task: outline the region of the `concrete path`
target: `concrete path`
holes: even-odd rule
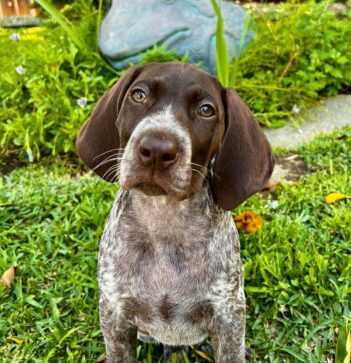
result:
[[[301,114],[305,122],[297,128],[290,124],[278,129],[265,129],[265,134],[273,147],[282,147],[292,149],[296,148],[307,141],[311,140],[316,136],[322,133],[330,133],[336,129],[347,125],[351,126],[351,95],[340,95],[323,100],[323,105],[301,112]]]

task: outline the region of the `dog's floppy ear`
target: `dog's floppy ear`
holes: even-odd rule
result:
[[[223,87],[222,98],[225,110],[226,124],[226,130],[222,144],[214,163],[212,185],[217,203],[225,210],[230,210],[237,206],[253,194],[263,189],[266,185],[272,172],[274,165],[274,159],[271,148],[265,136],[258,123],[250,111],[233,89]]]
[[[79,156],[84,162],[84,163],[101,177],[108,181],[113,181],[114,173],[117,163],[116,156],[120,147],[120,142],[116,122],[118,114],[126,92],[133,81],[139,72],[139,69],[133,67],[126,72],[111,89],[106,92],[98,102],[90,117],[83,125],[78,135],[76,142],[76,148]],[[111,172],[108,171],[110,167]]]

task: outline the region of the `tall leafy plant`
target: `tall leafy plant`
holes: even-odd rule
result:
[[[216,62],[218,77],[219,81],[225,86],[229,86],[229,62],[227,46],[225,39],[224,32],[224,23],[220,7],[217,0],[211,0],[211,2],[217,17],[216,38]]]

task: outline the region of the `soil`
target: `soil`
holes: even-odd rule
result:
[[[27,163],[19,159],[17,154],[11,153],[2,158],[1,156],[0,163],[0,174],[6,175],[12,172],[14,169],[28,165],[27,164]]]
[[[308,173],[307,167],[303,159],[299,155],[295,154],[291,154],[283,157],[277,158],[275,167],[272,175],[270,181],[271,184],[276,184],[282,179],[289,181],[295,182],[299,180],[301,176],[302,176]]]

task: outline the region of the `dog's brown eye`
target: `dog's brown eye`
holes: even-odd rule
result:
[[[214,108],[210,105],[206,104],[202,106],[201,106],[199,110],[199,112],[200,116],[210,118],[208,117],[212,117],[215,113]]]
[[[131,95],[132,98],[135,102],[140,103],[144,103],[146,99],[146,94],[141,90],[134,90]]]

